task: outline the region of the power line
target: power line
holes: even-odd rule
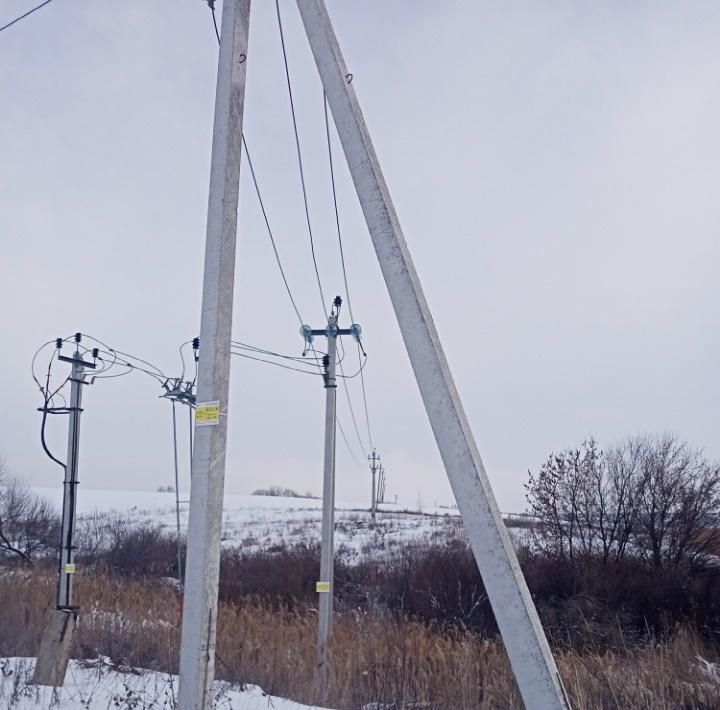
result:
[[[45,0],[45,1],[34,7],[28,11],[14,19],[0,28],[0,32],[1,32],[9,28],[50,3],[53,0]]]
[[[284,64],[288,92],[291,111],[302,191],[303,200],[313,262],[322,305],[323,313],[325,313],[326,303],[319,273],[318,265],[315,252],[314,241],[309,211],[309,207],[304,173],[297,121],[291,84],[287,54],[279,4],[279,0],[276,0],[276,11]]]
[[[352,307],[346,267],[339,214],[332,148],[328,110],[328,106],[325,92],[323,89],[323,107],[330,174],[331,180],[333,203],[337,234],[345,289],[351,320],[355,323]],[[363,372],[365,364],[361,357],[361,347],[358,342],[358,358],[365,418],[370,449],[373,449],[373,445],[366,389]]]
[[[336,415],[336,422],[340,431],[343,440],[352,458],[357,465],[363,467],[356,455],[349,442],[345,432],[340,421]]]
[[[279,254],[277,246],[270,224],[266,209],[262,197],[254,168],[247,145],[244,133],[242,139],[242,143],[255,190],[271,243],[275,257],[276,262],[282,278],[285,288],[294,310],[301,325],[303,321],[289,285]]]
[[[264,355],[275,357],[300,363],[308,363],[308,359],[306,357],[298,356],[286,355],[265,349],[254,346],[239,341],[231,340],[231,346],[233,347]],[[308,364],[314,364],[321,368],[321,364],[317,360],[313,363]]]
[[[365,447],[362,441],[359,430],[349,390],[347,383],[347,379],[344,375],[343,369],[341,364],[341,372],[343,376],[342,380],[346,394],[347,398],[347,402],[351,416],[352,423],[360,446],[360,450],[364,452]]]
[[[367,397],[363,371],[365,365],[361,363],[359,371],[360,376],[366,422],[368,434],[368,438],[370,443],[370,449],[374,449],[371,430],[369,412],[367,402]],[[360,345],[358,342],[358,358],[360,362]]]
[[[294,311],[301,325],[304,322],[301,316],[291,289],[284,269],[282,264],[274,235],[269,220],[250,153],[248,147],[246,138],[243,131],[242,138],[242,145],[250,172],[251,178],[266,227],[267,233],[271,243],[277,265],[287,293],[292,305]],[[216,37],[219,46],[221,41],[215,11],[214,0],[206,0],[211,12]]]
[[[243,353],[236,350],[231,350],[231,354],[251,360],[261,362],[294,371],[315,376],[322,376],[322,372],[313,371],[301,368],[291,366],[254,356]]]
[[[211,13],[214,29],[217,39],[218,43],[220,43],[220,34],[217,22],[216,14],[215,9],[215,0],[206,0]]]
[[[341,261],[345,289],[348,308],[352,322],[355,323],[353,312],[347,275],[341,231],[334,170],[334,166],[329,124],[328,109],[325,92],[323,88],[323,102],[325,126],[332,192],[334,211]]]

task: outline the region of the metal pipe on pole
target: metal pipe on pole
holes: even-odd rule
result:
[[[514,551],[452,377],[447,361],[372,143],[353,85],[323,0],[296,0],[372,240],[432,428],[525,705],[528,710],[565,710],[570,707],[553,657]]]
[[[176,401],[172,400],[172,407],[173,441],[174,463],[175,495],[176,521],[176,532],[177,538],[176,542],[177,572],[179,585],[182,587],[183,578],[182,577],[182,553],[181,534],[179,478],[177,431],[176,406]]]
[[[212,707],[217,617],[220,544],[224,487],[231,341],[239,180],[250,8],[250,0],[226,0],[223,4],[215,104],[200,335],[203,347],[199,357],[195,434],[193,446],[188,536],[180,658],[179,710],[208,710]]]

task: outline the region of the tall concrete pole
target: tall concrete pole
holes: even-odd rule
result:
[[[216,91],[204,271],[200,340],[203,346],[199,358],[195,436],[193,450],[184,602],[180,656],[179,710],[211,710],[213,694],[221,526],[224,489],[231,337],[242,126],[247,59],[250,0],[224,0],[222,14],[220,47]]]
[[[76,520],[79,450],[80,423],[82,408],[82,388],[85,384],[84,363],[80,352],[77,348],[72,358],[62,358],[72,363],[70,379],[71,385],[66,465],[65,469],[61,535],[61,550],[59,566],[59,578],[56,603],[57,609],[74,610],[73,583],[75,572],[75,553],[74,534]]]
[[[334,575],[334,521],[335,487],[336,431],[336,360],[338,331],[337,324],[338,316],[333,314],[328,318],[327,337],[328,351],[326,359],[325,386],[326,392],[325,438],[324,451],[323,504],[320,579],[316,586],[319,597],[319,615],[317,659],[318,665],[318,680],[321,693],[324,697],[327,690],[328,666],[328,647],[332,626]]]
[[[427,303],[398,219],[351,81],[352,77],[345,63],[323,0],[296,0],[381,268],[434,434],[525,705],[528,710],[564,710],[569,706],[555,663],[501,516],[487,475],[456,389]]]

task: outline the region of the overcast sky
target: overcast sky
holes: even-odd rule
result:
[[[537,467],[552,450],[579,444],[590,435],[607,444],[630,433],[674,431],[715,458],[719,456],[718,415],[720,344],[720,83],[720,5],[716,2],[477,2],[409,0],[327,0],[382,165],[479,446],[502,510],[521,510],[527,469]],[[178,345],[198,333],[217,48],[207,7],[201,0],[57,0],[0,35],[0,282],[2,337],[0,452],[9,469],[41,485],[60,485],[61,471],[41,453],[39,396],[30,376],[30,358],[41,342],[81,330],[179,375]],[[372,437],[388,469],[388,493],[409,504],[451,503],[452,498],[345,165],[338,159],[339,200],[354,313],[364,330]],[[321,492],[324,391],[318,379],[249,361],[232,361],[227,490],[243,493],[272,483]],[[303,320],[318,328],[324,319],[310,259],[276,19],[272,0],[254,0],[244,127],[278,244]],[[172,482],[170,407],[153,379],[138,374],[98,382],[84,392],[80,480],[86,486],[152,489]],[[293,355],[303,350],[296,318],[285,294],[246,170],[242,171],[234,334],[245,342]],[[320,86],[294,2],[281,0],[320,268],[325,294],[344,293],[333,219]],[[338,442],[338,499],[368,498],[369,475]],[[343,388],[339,389],[339,416],[359,459],[368,449],[359,382],[348,383],[365,451],[356,440]],[[2,0],[0,25],[34,4],[27,0]],[[65,419],[52,419],[49,441],[64,457]]]

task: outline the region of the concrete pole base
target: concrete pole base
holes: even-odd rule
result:
[[[32,681],[32,684],[56,687],[62,687],[69,662],[77,623],[77,613],[70,611],[62,611],[52,607],[46,612],[43,636],[42,638]]]

